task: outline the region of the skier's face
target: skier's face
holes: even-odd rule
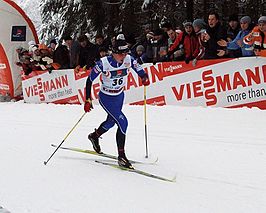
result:
[[[120,63],[122,63],[125,58],[127,54],[128,53],[114,53],[113,55],[114,59]]]

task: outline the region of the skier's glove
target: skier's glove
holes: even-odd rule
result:
[[[84,106],[84,111],[86,112],[90,112],[91,110],[92,108],[93,110],[93,107],[91,99],[90,98],[86,100]]]
[[[142,83],[144,86],[148,86],[150,83],[148,75],[145,73],[145,74],[142,78]]]

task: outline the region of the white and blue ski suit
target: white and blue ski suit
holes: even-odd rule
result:
[[[88,77],[86,84],[86,100],[91,99],[91,88],[93,80],[97,78],[99,74],[102,74],[101,88],[99,94],[99,103],[107,113],[107,117],[105,121],[101,124],[99,128],[102,134],[117,124],[118,128],[116,136],[117,141],[118,151],[124,151],[125,137],[128,125],[128,122],[126,117],[122,111],[122,109],[124,98],[124,86],[126,85],[128,73],[129,73],[131,68],[142,78],[147,77],[147,75],[143,69],[132,56],[126,55],[122,63],[118,63],[112,56],[107,56],[100,59],[96,64]]]

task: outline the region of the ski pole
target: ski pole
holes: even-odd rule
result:
[[[85,115],[87,113],[85,112],[80,118],[78,121],[68,133],[63,140],[57,147],[50,157],[49,157],[47,161],[44,161],[44,165],[48,165],[47,164],[56,152],[61,146],[67,138],[75,128]]]
[[[147,111],[146,107],[147,109],[147,105],[146,101],[147,103],[146,94],[146,86],[144,86],[144,123],[145,137],[146,153],[145,159],[146,158],[148,158],[148,148],[147,133]]]

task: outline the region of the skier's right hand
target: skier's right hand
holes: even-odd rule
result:
[[[84,106],[84,111],[86,112],[90,112],[91,110],[92,108],[93,110],[93,107],[91,99],[90,98],[86,100]]]

